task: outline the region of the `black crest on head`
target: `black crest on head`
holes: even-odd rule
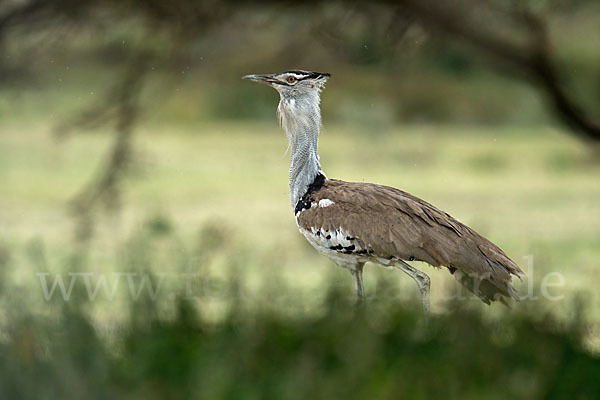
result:
[[[297,75],[302,75],[302,77],[297,79],[301,80],[309,78],[314,79],[321,77],[330,77],[330,74],[328,73],[315,72],[302,70],[290,70],[285,72],[286,74],[289,73]]]

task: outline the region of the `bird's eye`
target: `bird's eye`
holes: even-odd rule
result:
[[[293,83],[296,82],[297,79],[293,76],[288,76],[287,78],[287,82],[289,83]]]

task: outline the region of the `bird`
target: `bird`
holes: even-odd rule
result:
[[[524,273],[500,248],[471,228],[427,202],[409,193],[389,186],[360,182],[347,182],[327,177],[321,167],[318,151],[318,140],[322,124],[319,98],[331,74],[301,70],[290,70],[282,73],[245,75],[244,79],[268,85],[277,90],[280,96],[277,112],[279,124],[286,133],[290,151],[289,187],[291,204],[299,231],[315,249],[338,265],[349,270],[353,277],[357,304],[364,304],[366,297],[363,278],[364,263],[371,262],[389,268],[398,268],[411,277],[418,286],[424,310],[429,312],[430,277],[408,262],[423,262],[434,267],[445,267],[455,279],[488,305],[495,300],[505,304],[507,299],[520,300],[512,283],[513,276],[521,279]]]

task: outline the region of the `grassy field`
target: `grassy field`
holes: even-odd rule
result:
[[[273,123],[223,123],[176,127],[151,120],[136,131],[135,167],[122,184],[123,206],[119,211],[99,213],[94,238],[84,246],[74,240],[75,221],[67,204],[96,173],[110,145],[110,132],[81,133],[58,141],[44,125],[24,122],[0,123],[0,275],[0,398],[188,399],[193,398],[266,399],[297,398],[420,398],[487,399],[597,398],[600,344],[600,298],[598,294],[600,245],[600,166],[582,143],[552,128],[512,128],[401,126],[375,133],[328,125],[320,138],[322,165],[329,176],[398,186],[426,199],[470,225],[503,247],[530,275],[518,287],[522,295],[533,295],[510,309],[497,305],[488,307],[477,301],[451,301],[458,287],[448,272],[421,265],[432,277],[433,315],[423,319],[414,282],[399,272],[371,266],[365,272],[368,306],[364,312],[352,312],[353,285],[349,274],[317,254],[298,233],[288,200],[286,138]],[[57,276],[74,289],[65,301],[59,285],[48,298],[47,293]],[[547,283],[558,285],[541,288],[548,273],[557,273]]]
[[[124,252],[132,246],[147,247],[148,260],[134,264],[143,271],[168,274],[196,268],[195,263],[200,256],[202,274],[225,276],[236,264],[235,271],[242,270],[249,293],[264,290],[265,282],[285,282],[278,294],[284,308],[309,310],[319,302],[319,285],[331,278],[352,293],[350,275],[317,254],[297,232],[288,198],[286,138],[273,123],[217,123],[177,128],[155,122],[139,128],[136,137],[136,168],[124,183],[124,207],[115,214],[106,214],[99,220],[96,235],[88,251],[84,270],[98,275],[130,270],[132,264],[123,263]],[[578,295],[587,305],[595,321],[600,320],[600,297],[596,286],[600,283],[600,200],[599,164],[594,162],[585,146],[565,133],[549,128],[503,128],[400,126],[376,134],[363,130],[350,130],[342,126],[327,126],[321,137],[320,147],[323,168],[329,176],[358,181],[368,181],[399,187],[435,204],[497,243],[526,270],[529,256],[533,257],[533,274],[519,288],[524,296],[532,284],[533,295],[542,298],[541,283],[546,273],[559,272],[564,278],[564,285],[547,288],[550,296],[562,296],[562,300],[548,302],[548,307],[559,313],[568,311]],[[73,223],[66,204],[95,173],[111,141],[108,132],[75,135],[59,142],[41,125],[4,123],[0,130],[0,179],[3,183],[3,194],[0,198],[1,244],[10,255],[11,267],[6,269],[7,281],[23,287],[31,303],[44,302],[38,272],[65,272],[73,250]],[[390,296],[403,302],[417,294],[412,281],[400,273],[372,266],[366,269],[366,285],[369,297]],[[434,309],[444,310],[447,296],[457,288],[450,274],[423,265],[423,270],[431,274]],[[139,236],[157,226],[171,233],[148,245]],[[107,309],[100,291],[96,313],[109,319],[120,314],[113,308]],[[393,282],[394,292],[377,293],[375,282],[382,279]],[[182,287],[174,278],[161,292],[160,298],[169,303],[169,287]],[[310,299],[300,307],[297,296]],[[559,278],[552,277],[547,282],[560,283]]]

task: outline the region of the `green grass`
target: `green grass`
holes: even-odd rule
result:
[[[296,314],[286,317],[267,309],[249,311],[242,300],[231,307],[219,323],[215,324],[188,301],[177,301],[170,319],[158,318],[155,302],[142,302],[126,307],[126,322],[110,333],[111,340],[89,320],[81,306],[71,303],[63,307],[55,319],[32,317],[22,306],[0,342],[0,394],[3,398],[60,399],[165,399],[261,399],[400,398],[497,399],[598,398],[600,360],[586,351],[581,339],[587,325],[575,316],[566,323],[558,323],[535,308],[525,307],[492,320],[475,311],[462,309],[460,304],[454,304],[453,311],[423,319],[416,303],[397,304],[379,300],[373,301],[365,312],[353,313],[351,304],[338,288],[330,287],[322,311],[317,315]]]
[[[548,128],[489,128],[425,126],[399,126],[376,136],[365,130],[326,125],[320,144],[322,164],[328,176],[348,180],[367,181],[399,187],[427,200],[465,222],[501,246],[515,260],[525,268],[525,256],[534,255],[535,295],[540,296],[540,281],[546,273],[556,271],[564,275],[565,286],[549,288],[551,294],[566,297],[550,306],[563,313],[576,295],[582,296],[595,320],[600,320],[598,295],[600,246],[600,199],[599,165],[591,160],[586,147],[565,133]],[[223,122],[179,128],[151,122],[139,128],[136,137],[136,173],[127,178],[124,188],[124,207],[119,213],[100,218],[96,236],[88,254],[86,270],[99,274],[123,270],[122,253],[140,229],[157,223],[174,235],[141,269],[166,273],[186,263],[183,247],[195,244],[204,226],[210,226],[220,232],[220,248],[205,273],[221,275],[232,258],[240,258],[252,291],[260,290],[261,281],[276,275],[300,292],[313,293],[331,273],[351,293],[351,277],[312,250],[297,231],[288,200],[286,138],[274,124],[230,123]],[[74,226],[66,205],[95,172],[111,141],[108,132],[78,134],[59,142],[38,124],[3,124],[0,137],[0,178],[3,183],[3,195],[0,199],[1,242],[10,254],[13,266],[5,272],[9,281],[27,288],[33,302],[43,301],[37,271],[62,272],[73,253],[72,236]],[[411,297],[417,289],[404,275],[372,266],[365,271],[368,294],[376,298],[372,282],[383,277],[398,286],[398,295]],[[445,309],[444,296],[457,288],[449,273],[422,266],[432,277],[435,310]],[[99,305],[97,312],[107,317],[118,317],[120,310],[106,314]],[[41,256],[31,256],[37,242]],[[524,294],[526,282],[520,286]]]

